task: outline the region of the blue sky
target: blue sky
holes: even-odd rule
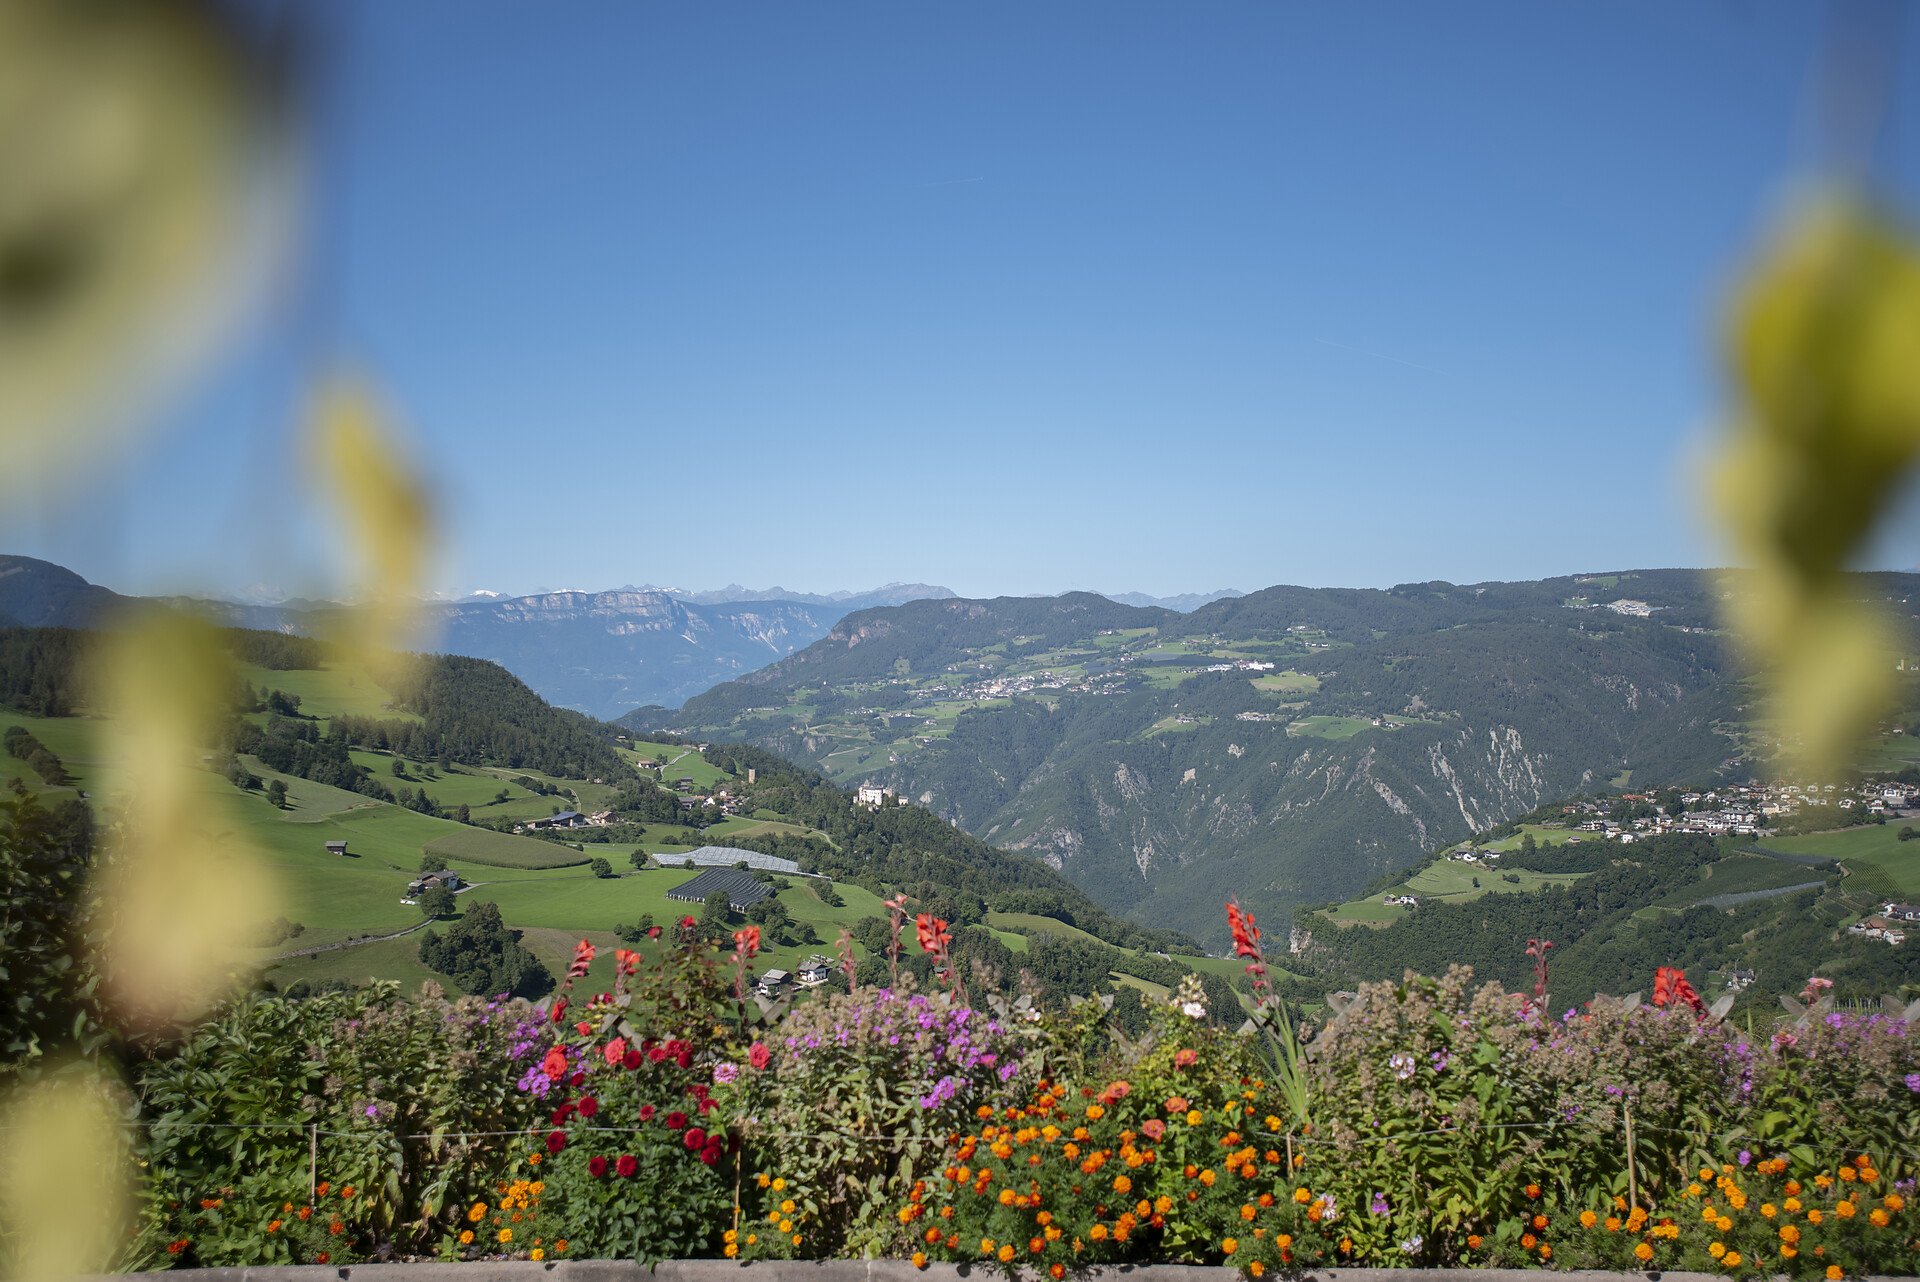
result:
[[[1818,9],[1753,3],[1453,4],[501,4],[414,1],[339,9],[309,246],[317,292],[272,310],[147,443],[100,468],[95,489],[0,518],[7,549],[50,557],[117,588],[337,590],[325,516],[305,491],[289,441],[295,372],[334,352],[362,363],[397,408],[446,518],[437,589],[751,584],[821,591],[919,579],[972,595],[1510,579],[1615,567],[1712,563],[1721,555],[1696,513],[1694,467],[1718,410],[1714,333],[1728,281],[1805,166]],[[1882,171],[1913,155],[1920,103],[1910,83],[1895,103]],[[1911,565],[1920,541],[1901,533],[1880,559]]]

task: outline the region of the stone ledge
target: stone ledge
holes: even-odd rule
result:
[[[716,1259],[662,1261],[652,1272],[637,1262],[608,1260],[522,1261],[237,1267],[166,1271],[165,1276],[184,1282],[920,1282],[996,1282],[1004,1276],[996,1267],[936,1263],[921,1271],[905,1260],[763,1261],[744,1263]],[[1722,1282],[1715,1275],[1693,1272],[1614,1272],[1594,1270],[1408,1269],[1308,1269],[1276,1276],[1275,1282],[1549,1282]],[[1071,1277],[1100,1282],[1239,1282],[1240,1270],[1225,1266],[1151,1265],[1099,1265]],[[107,1275],[88,1282],[114,1282],[129,1275]],[[1892,1278],[1871,1277],[1856,1282],[1895,1282]],[[1032,1275],[1023,1269],[1022,1278],[1032,1282]]]

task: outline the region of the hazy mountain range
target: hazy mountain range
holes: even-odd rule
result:
[[[456,601],[423,603],[420,647],[490,659],[506,667],[552,704],[610,718],[641,704],[675,705],[714,686],[755,670],[820,640],[839,619],[851,613],[927,599],[954,599],[952,589],[923,583],[891,583],[863,592],[804,593],[736,586],[704,591],[631,585],[605,592],[559,591],[513,597],[479,592]],[[201,615],[227,625],[324,637],[348,604],[300,599],[268,603],[254,599],[172,596],[133,599],[96,585],[55,564],[17,556],[0,556],[0,624],[12,619],[38,626],[93,626],[114,609],[141,599]]]

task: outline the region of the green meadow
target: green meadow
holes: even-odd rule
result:
[[[1344,740],[1372,727],[1370,719],[1317,716],[1296,719],[1287,725],[1287,734],[1293,737],[1317,737],[1332,740]]]

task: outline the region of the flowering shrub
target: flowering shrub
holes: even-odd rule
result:
[[[276,1264],[350,1264],[360,1262],[373,1247],[373,1234],[364,1228],[365,1200],[357,1187],[321,1181],[313,1191],[316,1200],[308,1204],[308,1189],[302,1188],[299,1202],[274,1199],[270,1181],[254,1178],[163,1206],[142,1230],[156,1267],[188,1267],[204,1261],[248,1258]]]
[[[336,1261],[377,1240],[425,1240],[434,1218],[455,1215],[507,1162],[513,1134],[531,1121],[531,1101],[514,1089],[505,1067],[514,1032],[536,1016],[526,1002],[468,997],[450,1001],[431,983],[411,1002],[400,997],[398,984],[298,1001],[251,995],[196,1032],[173,1057],[147,1061],[139,1081],[152,1117],[147,1148],[146,1200],[152,1211],[146,1236],[176,1250],[150,1250],[152,1264],[235,1264]],[[312,1203],[344,1227],[314,1249],[302,1248],[297,1210],[309,1208],[315,1140],[321,1169],[332,1174],[333,1197]]]
[[[441,1255],[445,1261],[472,1260],[503,1257],[540,1260],[567,1258],[572,1244],[560,1234],[553,1215],[543,1210],[544,1181],[523,1179],[500,1182],[496,1187],[498,1202],[476,1201],[464,1214],[462,1227],[442,1244]]]
[[[897,1232],[888,1214],[913,1184],[941,1165],[949,1135],[963,1127],[978,1106],[999,1107],[1015,1098],[1026,1038],[984,1012],[968,1009],[950,993],[917,994],[910,974],[902,974],[899,989],[863,988],[851,994],[827,994],[794,1010],[777,1031],[764,1075],[741,1070],[728,1097],[744,1117],[744,1135],[764,1163],[810,1189],[830,1190],[816,1209],[827,1239],[853,1251],[876,1251]]]
[[[550,1018],[553,1035],[527,1088],[553,1106],[539,1139],[541,1174],[562,1231],[575,1255],[652,1260],[710,1254],[718,1247],[722,1224],[731,1208],[736,1140],[728,1131],[729,1115],[713,1096],[716,1064],[731,1064],[722,1017],[728,986],[709,944],[683,922],[675,941],[648,944],[644,952],[620,950],[616,970],[619,992],[595,996],[571,1008],[566,997],[556,1001]],[[592,962],[593,948],[582,941],[568,983]]]
[[[1186,1009],[1199,1003],[1197,993],[1182,992],[1161,1010],[1143,1052],[1109,1066],[1126,1070],[1126,1077],[1038,1082],[1019,1107],[978,1106],[973,1127],[957,1137],[951,1160],[933,1178],[917,1182],[895,1216],[911,1236],[916,1262],[993,1260],[1010,1271],[1017,1265],[1046,1269],[1056,1277],[1080,1265],[1168,1256],[1217,1260],[1233,1249],[1224,1244],[1246,1213],[1273,1202],[1272,1188],[1285,1172],[1284,1152],[1255,1135],[1280,1119],[1262,1116],[1256,1106],[1265,1084],[1251,1077],[1250,1045],[1243,1039],[1221,1035]],[[1059,1061],[1070,1061],[1102,1023],[1103,1007],[1089,1001],[1068,1020],[1049,1021]]]
[[[1792,1163],[1785,1158],[1756,1161],[1744,1150],[1739,1161],[1701,1169],[1675,1202],[1655,1214],[1627,1206],[1624,1199],[1565,1218],[1563,1259],[1576,1266],[1646,1271],[1686,1269],[1746,1277],[1781,1275],[1822,1279],[1910,1271],[1920,1254],[1920,1215],[1914,1207],[1914,1180],[1893,1181],[1864,1153],[1846,1163],[1789,1178]]]
[[[1920,1050],[1906,1025],[1882,1016],[1833,1015],[1796,1035],[1765,1042],[1705,1021],[1682,999],[1661,1010],[1602,1002],[1556,1020],[1492,984],[1472,990],[1470,973],[1457,967],[1444,977],[1365,986],[1347,1012],[1316,1041],[1309,1066],[1314,1096],[1313,1122],[1300,1138],[1304,1183],[1342,1212],[1333,1249],[1365,1264],[1483,1262],[1496,1247],[1517,1258],[1553,1242],[1529,1225],[1539,1215],[1554,1223],[1638,1193],[1645,1207],[1672,1206],[1694,1170],[1720,1160],[1727,1137],[1748,1135],[1810,1167],[1824,1150],[1911,1152],[1920,1129],[1920,1094],[1908,1088],[1904,1076],[1920,1067]],[[1529,1235],[1533,1246],[1509,1250]]]
[[[781,1176],[762,1171],[743,1189],[740,1224],[724,1233],[723,1255],[728,1258],[755,1259],[799,1259],[818,1254],[821,1245],[814,1233],[819,1216],[819,1201],[813,1193]]]

